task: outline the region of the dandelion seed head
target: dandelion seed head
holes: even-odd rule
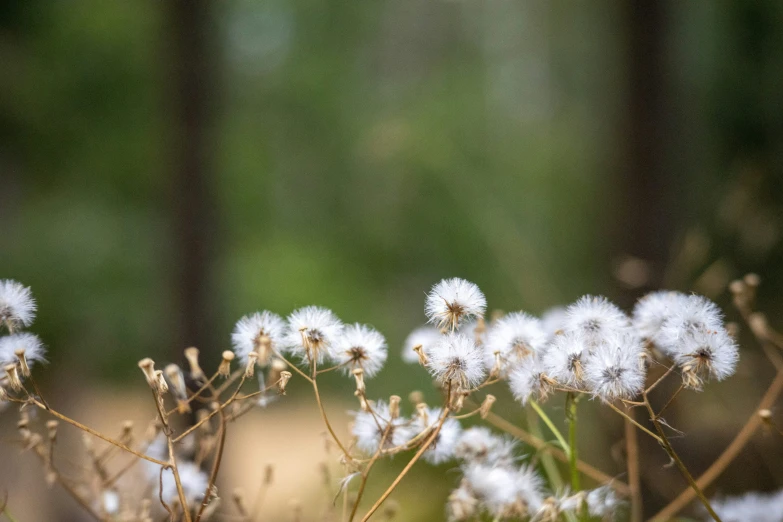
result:
[[[547,337],[541,325],[541,321],[523,312],[514,312],[503,317],[494,324],[487,335],[487,340],[484,346],[486,368],[492,368],[495,364],[497,353],[501,364],[501,370],[505,373],[514,367],[521,361],[542,351],[546,345]]]
[[[464,319],[482,317],[486,309],[486,298],[477,285],[460,278],[443,279],[434,286],[427,296],[425,306],[425,312],[430,322],[434,324],[439,328],[455,331]]]
[[[610,335],[604,343],[598,346],[585,363],[585,379],[588,389],[599,398],[608,401],[620,398],[629,399],[634,397],[640,393],[644,387],[646,374],[640,361],[644,348],[640,339],[632,333]]]
[[[418,364],[419,360],[419,355],[413,350],[417,346],[421,346],[425,353],[429,353],[429,350],[441,339],[441,334],[439,330],[431,326],[423,326],[412,331],[405,340],[402,355],[403,361],[412,364]]]
[[[315,360],[319,364],[323,362],[325,358],[332,358],[334,354],[334,344],[343,330],[343,324],[332,311],[322,307],[314,306],[308,306],[294,311],[288,318],[288,327],[285,339],[285,344],[289,352],[307,362]]]
[[[629,318],[615,305],[602,296],[588,296],[581,298],[567,308],[567,316],[563,331],[580,333],[591,347],[600,344],[610,334],[627,331],[630,326]]]
[[[262,343],[268,338],[269,346],[272,350],[277,350],[282,340],[285,329],[285,323],[278,315],[268,311],[263,311],[242,317],[236,324],[231,337],[233,350],[244,366],[248,364],[248,355],[252,352],[259,352]]]
[[[469,464],[485,464],[491,466],[510,466],[515,462],[514,451],[516,445],[515,441],[494,434],[486,427],[472,427],[462,432],[454,448],[455,456]]]
[[[480,465],[469,465],[465,470],[465,479],[471,489],[483,503],[487,510],[495,517],[524,517],[536,512],[543,503],[542,486],[542,480],[533,468],[522,466],[517,469],[504,467]]]
[[[366,454],[371,455],[377,451],[383,439],[383,448],[387,449],[404,445],[416,434],[409,420],[403,417],[393,419],[388,404],[383,401],[378,401],[373,405],[372,412],[361,410],[356,412],[352,430],[352,434],[356,439],[356,447]],[[388,432],[385,441],[382,436],[388,427]]]
[[[677,345],[673,347],[672,357],[675,362],[683,371],[683,375],[687,388],[700,389],[702,380],[712,378],[719,381],[731,376],[735,371],[739,356],[737,344],[731,336],[722,330],[698,330],[683,336]]]
[[[206,489],[209,483],[208,475],[200,469],[196,464],[188,461],[180,461],[177,466],[181,484],[186,500],[190,503],[199,502],[203,500]],[[178,499],[178,494],[177,487],[172,470],[168,469],[163,472],[161,495],[168,502],[172,502]]]
[[[334,346],[334,357],[337,363],[342,364],[344,372],[350,376],[353,369],[359,368],[363,369],[365,378],[369,378],[377,374],[382,368],[386,361],[388,354],[387,345],[384,336],[374,329],[368,326],[359,324],[344,326],[342,333],[338,337]]]
[[[552,382],[546,375],[538,357],[524,359],[511,373],[508,379],[509,386],[515,398],[524,406],[531,396],[536,399],[546,397]]]
[[[447,418],[443,424],[440,431],[430,446],[421,457],[432,465],[437,465],[452,459],[455,457],[455,447],[462,431],[461,426],[458,420],[451,418]],[[426,415],[426,423],[422,415],[418,414],[412,419],[411,426],[414,436],[429,429],[434,429],[437,425],[443,409],[427,408]]]
[[[479,501],[467,483],[463,483],[457,488],[451,492],[448,498],[446,511],[447,515],[448,522],[461,522],[473,519],[477,513],[478,509]]]
[[[584,335],[578,331],[569,331],[555,336],[546,350],[541,357],[541,365],[548,376],[560,383],[572,387],[581,387],[585,379],[584,368],[585,362],[589,356],[589,349]]]
[[[686,295],[679,292],[669,291],[656,291],[646,295],[637,302],[633,312],[632,321],[633,326],[641,337],[659,345],[661,330],[673,315],[679,311],[687,299]]]
[[[16,353],[17,350],[24,350],[28,365],[32,367],[35,362],[42,363],[46,362],[46,350],[39,337],[33,334],[24,332],[10,335],[0,338],[0,365],[15,364],[18,360]]]
[[[477,346],[472,339],[463,334],[445,334],[432,348],[428,353],[429,360],[427,366],[431,374],[443,384],[451,383],[453,390],[465,390],[477,385],[481,382],[485,374],[482,350]]]
[[[675,304],[671,309],[671,315],[661,328],[657,337],[657,345],[670,356],[681,352],[681,343],[689,337],[702,332],[724,330],[722,313],[718,307],[710,300],[698,295],[689,295],[677,300]]]
[[[748,492],[743,495],[712,499],[710,504],[723,522],[783,522],[783,490],[769,493],[755,492]]]
[[[542,328],[547,336],[551,338],[564,329],[568,318],[568,313],[566,308],[561,306],[555,306],[547,310],[542,314],[541,319]]]
[[[11,280],[0,280],[0,324],[4,323],[15,329],[16,328],[29,326],[34,320],[37,307],[30,288],[26,287],[15,281]]]

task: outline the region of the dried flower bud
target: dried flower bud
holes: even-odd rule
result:
[[[222,353],[222,360],[219,366],[218,373],[222,376],[227,378],[230,374],[230,367],[231,363],[235,357],[234,352],[227,350]]]
[[[360,409],[363,411],[369,411],[369,405],[364,394],[358,390],[357,389],[354,393],[355,396],[359,399],[360,403]]]
[[[153,389],[157,389],[157,377],[155,374],[154,365],[154,361],[150,358],[145,358],[140,360],[138,364],[139,367],[143,372],[147,381],[149,386]]]
[[[232,499],[239,513],[243,517],[247,517],[247,511],[245,501],[245,494],[243,488],[235,488],[232,494]]]
[[[133,421],[127,420],[122,423],[122,431],[120,439],[122,441],[127,445],[132,441],[133,437],[133,433],[132,433],[134,425]]]
[[[176,364],[170,364],[165,367],[164,372],[166,378],[169,384],[169,389],[174,397],[179,400],[187,400],[187,394],[185,381],[183,373],[179,366]]]
[[[280,371],[280,377],[278,383],[278,389],[280,393],[284,395],[286,391],[286,387],[288,382],[292,377],[292,373],[288,371]]]
[[[3,367],[8,378],[9,384],[13,390],[18,391],[22,390],[23,386],[19,376],[16,364],[9,364]]]
[[[416,408],[417,412],[417,416],[422,420],[422,426],[430,426],[429,415],[429,409],[426,404],[422,402],[422,403],[417,404]]]
[[[756,337],[760,339],[767,340],[769,339],[769,326],[765,315],[759,311],[748,315],[748,324]]]
[[[27,377],[31,376],[31,372],[25,356],[26,349],[23,348],[15,350],[15,354],[18,358],[21,372],[22,376]]]
[[[421,391],[417,390],[411,391],[408,397],[409,401],[415,406],[416,406],[420,403],[424,403],[424,395]]]
[[[426,355],[423,350],[423,346],[422,345],[418,345],[413,348],[413,349],[417,354],[419,358],[419,361],[420,365],[425,366],[428,364],[428,359]]]
[[[758,288],[760,284],[760,278],[757,274],[753,273],[749,273],[744,276],[743,281],[749,288],[754,289]]]
[[[57,435],[57,431],[59,423],[57,420],[49,420],[46,424],[47,429],[48,433],[48,437],[51,442],[55,442]]]
[[[485,398],[480,407],[480,417],[485,420],[490,412],[493,405],[496,401],[496,397],[494,395],[488,394]]]
[[[254,370],[258,359],[259,358],[259,354],[255,352],[249,352],[247,359],[248,359],[245,371],[244,378],[248,379],[252,378],[254,374]]]
[[[204,373],[199,364],[199,352],[198,348],[194,347],[190,347],[184,350],[184,354],[188,362],[190,369],[191,377],[195,380],[200,380],[206,378]]]
[[[352,372],[355,378],[356,384],[356,391],[363,394],[366,390],[364,379],[364,371],[360,368],[355,368]]]
[[[396,395],[392,395],[389,399],[389,410],[391,419],[397,419],[400,415],[400,406],[401,398]]]
[[[163,371],[159,370],[154,371],[155,377],[157,390],[161,393],[166,393],[169,389],[168,385],[163,375]]]
[[[757,412],[757,413],[760,418],[765,422],[769,422],[770,421],[772,416],[772,412],[768,409],[762,409]]]

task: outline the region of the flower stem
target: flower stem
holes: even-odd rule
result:
[[[536,401],[530,400],[529,402],[538,415],[554,435],[563,449],[563,450],[568,456],[570,462],[571,456],[571,450],[569,445],[562,434]]]
[[[569,463],[572,491],[577,492],[581,490],[580,477],[579,471],[577,467],[578,454],[577,449],[577,405],[578,397],[570,393],[567,396],[566,408],[567,406],[567,417],[569,424]]]

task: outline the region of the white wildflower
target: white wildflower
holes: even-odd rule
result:
[[[501,373],[511,369],[524,359],[542,351],[546,344],[547,337],[542,327],[540,320],[522,312],[516,312],[504,316],[493,325],[487,337],[487,341],[484,348],[485,352],[485,363],[488,368],[493,368],[499,360]]]
[[[545,374],[540,360],[536,357],[526,359],[519,364],[509,376],[509,386],[515,398],[525,405],[530,397],[536,398],[545,398],[555,382]]]
[[[609,335],[626,331],[630,326],[629,318],[616,306],[603,297],[585,296],[567,308],[567,316],[563,331],[580,333],[591,348],[601,343]]]
[[[294,311],[288,318],[288,329],[285,339],[285,343],[290,353],[301,357],[303,361],[309,362],[314,361],[320,364],[327,357],[332,358],[334,351],[333,346],[343,329],[343,325],[333,312],[325,308],[314,306],[309,306]]]
[[[334,358],[344,369],[349,375],[352,370],[358,368],[363,369],[365,379],[374,376],[381,370],[387,358],[387,345],[384,336],[374,329],[365,325],[356,324],[345,327],[334,345]]]
[[[0,280],[0,323],[3,323],[11,330],[32,324],[35,317],[36,307],[36,303],[33,297],[30,289],[13,280]]]
[[[444,279],[435,285],[426,298],[425,312],[430,322],[442,329],[456,330],[463,319],[482,317],[486,309],[486,298],[476,284],[459,278]]]
[[[471,427],[461,433],[454,449],[455,456],[469,464],[486,464],[492,466],[511,466],[515,459],[514,455],[515,441],[495,435],[487,427]]]
[[[567,308],[561,306],[557,306],[548,309],[541,315],[541,321],[542,327],[547,336],[550,338],[554,337],[557,333],[562,331],[565,326],[568,316]]]
[[[39,337],[33,334],[27,333],[17,333],[0,338],[0,365],[4,366],[10,364],[14,364],[19,361],[15,351],[24,350],[24,356],[29,366],[36,362],[42,363],[47,361],[45,360],[46,350]]]
[[[463,482],[459,487],[451,492],[448,498],[447,505],[447,520],[450,522],[460,522],[469,520],[473,520],[478,511],[479,505],[479,501],[467,483]]]
[[[630,333],[612,335],[605,339],[604,343],[598,346],[585,364],[585,380],[590,390],[597,396],[604,400],[609,401],[619,398],[631,399],[640,393],[644,387],[646,374],[641,359],[644,353],[644,348],[639,338]]]
[[[769,493],[755,492],[750,492],[743,495],[710,500],[711,505],[723,522],[783,522],[783,490]],[[712,520],[711,516],[706,519]]]
[[[471,489],[480,498],[487,509],[493,516],[503,518],[523,518],[538,511],[543,502],[542,487],[542,481],[533,468],[523,466],[518,469],[480,465],[471,465],[465,469],[465,478]]]
[[[734,340],[725,330],[704,330],[696,331],[684,336],[677,345],[673,346],[674,351],[671,355],[676,364],[682,369],[684,383],[687,387],[700,390],[703,379],[713,378],[719,381],[724,379],[734,373],[739,357],[738,348]]]
[[[209,483],[209,479],[206,473],[199,468],[196,464],[186,461],[180,461],[177,466],[181,484],[186,500],[191,504],[203,501],[205,491]],[[163,470],[161,495],[163,499],[170,503],[179,499],[177,487],[172,470]]]
[[[264,311],[243,317],[237,322],[232,335],[233,350],[244,366],[248,364],[248,355],[252,352],[259,353],[257,363],[263,366],[267,363],[271,353],[261,353],[267,350],[279,350],[285,328],[285,323],[278,315],[268,311]]]
[[[441,338],[441,334],[438,329],[431,326],[423,326],[412,331],[405,340],[402,355],[403,361],[407,363],[416,364],[419,362],[419,356],[413,349],[419,345],[426,354]]]
[[[461,334],[446,334],[432,348],[428,353],[428,368],[431,374],[444,384],[451,383],[452,391],[469,389],[481,382],[485,374],[482,350],[468,337]]]
[[[455,447],[460,436],[461,432],[461,426],[458,420],[451,418],[447,418],[443,424],[438,434],[432,443],[427,449],[421,458],[432,464],[439,464],[454,458]],[[426,431],[432,430],[436,428],[443,410],[441,409],[426,408],[424,412],[418,412],[416,416],[412,419],[411,426],[415,436]]]
[[[356,413],[351,434],[356,438],[356,446],[365,453],[373,455],[378,449],[383,439],[383,449],[387,449],[405,445],[415,434],[408,419],[402,417],[392,418],[388,404],[382,401],[377,401],[373,406],[372,411],[360,411]],[[386,439],[383,438],[386,431]]]
[[[647,294],[637,302],[633,312],[633,326],[641,337],[658,345],[660,341],[659,337],[662,329],[673,315],[678,312],[687,300],[687,296],[679,292],[669,291],[658,291]]]
[[[577,331],[570,331],[556,335],[541,357],[542,366],[547,375],[561,384],[572,387],[578,388],[582,386],[585,378],[584,371],[585,362],[589,356],[589,350],[583,334]]]
[[[682,342],[693,335],[707,331],[718,331],[724,329],[722,313],[713,302],[701,296],[695,295],[690,295],[676,301],[671,308],[671,316],[661,328],[657,340],[658,346],[669,355],[682,352],[681,347]]]

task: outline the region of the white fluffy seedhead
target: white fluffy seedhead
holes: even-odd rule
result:
[[[723,522],[781,522],[783,516],[783,489],[772,493],[754,492],[749,492],[739,496],[711,499],[710,504]]]
[[[543,369],[548,376],[563,385],[580,389],[584,384],[585,376],[585,365],[589,355],[589,348],[584,335],[577,331],[571,331],[556,335],[540,358]]]
[[[543,330],[550,339],[563,330],[565,326],[568,316],[567,308],[560,306],[555,306],[545,311],[541,317],[541,322]]]
[[[501,373],[507,373],[523,360],[539,353],[545,348],[547,337],[542,327],[540,320],[522,312],[514,312],[503,317],[494,324],[487,335],[487,340],[484,346],[486,368],[492,368],[499,361]]]
[[[577,333],[582,335],[591,348],[603,342],[606,337],[613,334],[627,331],[630,326],[629,318],[615,305],[602,296],[587,296],[581,298],[567,308],[567,316],[564,327],[564,331]]]
[[[452,459],[455,457],[455,447],[462,431],[461,426],[458,420],[449,417],[444,423],[440,431],[431,445],[427,449],[422,456],[423,459],[431,464],[437,465]],[[410,426],[413,431],[414,436],[427,430],[434,429],[437,425],[443,410],[432,408],[426,408],[426,414],[422,415],[423,412],[419,411],[412,419]]]
[[[0,366],[18,363],[18,358],[15,351],[24,350],[27,363],[30,367],[34,362],[45,363],[46,349],[38,336],[28,333],[20,333],[10,335],[0,338]]]
[[[352,429],[352,433],[356,440],[356,447],[366,454],[371,455],[375,453],[384,439],[383,449],[387,449],[401,446],[408,442],[416,433],[411,427],[409,419],[401,417],[393,418],[388,404],[383,401],[378,401],[373,404],[372,411],[359,410],[356,414]],[[385,440],[383,436],[388,427],[388,433]]]
[[[533,399],[545,398],[555,382],[546,375],[540,361],[537,357],[532,357],[524,360],[513,370],[508,379],[509,386],[515,398],[524,406],[532,395]]]
[[[252,352],[260,353],[264,348],[263,343],[269,343],[268,349],[279,350],[285,330],[285,323],[278,315],[268,311],[263,311],[242,317],[237,323],[231,337],[233,350],[244,366],[248,364],[248,355]],[[265,354],[264,360],[258,359],[259,363],[264,364],[268,361],[270,354]]]
[[[305,362],[315,361],[320,364],[324,359],[333,357],[334,351],[334,344],[342,332],[343,324],[332,311],[325,308],[314,306],[308,306],[294,311],[288,318],[288,327],[285,339],[287,350],[293,355],[299,356]]]
[[[710,378],[720,381],[734,373],[739,357],[738,348],[733,338],[722,329],[718,330],[697,330],[686,335],[674,346],[676,350],[671,354],[674,361],[682,369],[684,385],[693,389],[700,389],[703,381]]]
[[[511,466],[515,460],[514,453],[515,441],[493,434],[487,427],[472,427],[462,432],[455,446],[454,451],[455,456],[468,464],[485,464],[491,466]]]
[[[200,469],[196,464],[186,461],[180,461],[177,466],[181,485],[187,501],[191,504],[202,501],[209,481],[207,474]],[[168,503],[175,502],[178,498],[178,491],[172,470],[165,470],[163,473],[161,495]],[[157,491],[156,473],[151,477],[156,486]]]
[[[586,361],[585,368],[585,381],[588,389],[596,396],[606,401],[611,401],[617,399],[631,399],[640,393],[644,387],[646,374],[642,359],[645,352],[641,340],[632,333],[613,335],[607,338],[604,343],[598,346]]]
[[[724,330],[722,313],[718,307],[711,301],[701,296],[691,295],[677,301],[677,305],[673,309],[670,317],[661,328],[657,338],[659,347],[671,356],[682,352],[682,344],[691,336],[708,331],[719,331]]]
[[[429,353],[430,349],[440,340],[442,335],[437,328],[430,326],[423,326],[412,331],[405,340],[402,353],[402,357],[404,362],[412,364],[418,364],[419,360],[419,355],[414,351],[414,347],[421,346],[424,353]]]
[[[632,323],[634,328],[642,338],[650,341],[657,345],[660,344],[660,336],[662,328],[666,325],[670,318],[680,310],[687,301],[687,296],[679,292],[669,291],[658,291],[647,294],[637,302],[633,312]]]
[[[387,345],[384,336],[374,329],[368,326],[359,324],[352,324],[344,327],[342,332],[334,344],[334,357],[337,363],[342,364],[346,374],[351,375],[352,369],[361,368],[364,372],[364,377],[369,378],[377,374],[385,364],[388,354]]]
[[[34,321],[36,310],[36,304],[30,289],[13,280],[0,280],[0,324],[4,324],[12,330],[22,327],[29,326]]]
[[[485,373],[482,350],[477,346],[471,338],[461,334],[446,334],[440,339],[427,354],[429,359],[427,366],[431,374],[443,384],[451,383],[452,391],[466,390],[479,384],[484,377]]]
[[[516,469],[509,467],[496,467],[484,465],[470,465],[465,470],[465,476],[466,482],[492,516],[502,518],[524,518],[537,512],[543,502],[542,481],[534,469],[526,466]]]
[[[464,319],[482,317],[486,309],[486,298],[477,285],[461,278],[444,279],[436,284],[427,295],[425,306],[425,312],[429,321],[444,330],[455,331]]]

